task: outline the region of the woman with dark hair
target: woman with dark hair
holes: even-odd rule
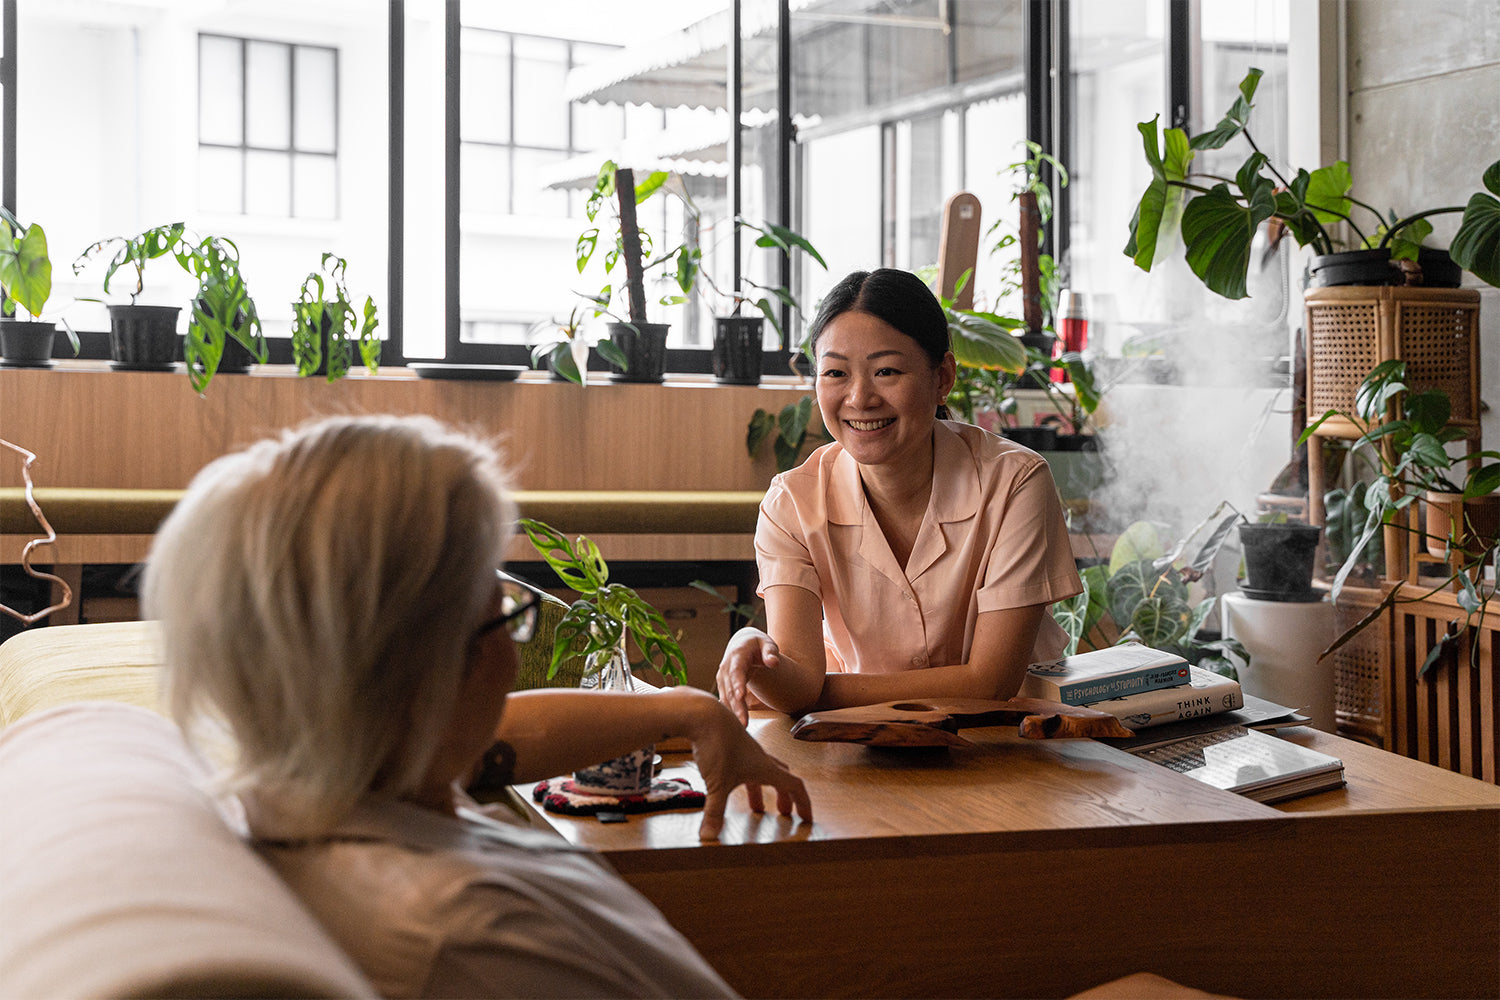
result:
[[[1028,664],[1061,655],[1066,637],[1047,612],[1050,604],[1081,592],[1060,502],[1047,464],[1036,453],[970,425],[948,420],[944,402],[957,377],[944,313],[932,292],[910,271],[881,269],[850,273],[826,296],[811,327],[818,407],[834,441],[815,451],[801,466],[774,478],[761,505],[755,543],[768,629],[743,628],[731,639],[718,671],[719,696],[745,722],[752,695],[777,710],[792,713],[905,699],[953,697],[1008,698],[1015,695]]]

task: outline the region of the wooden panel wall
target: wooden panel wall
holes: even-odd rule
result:
[[[769,451],[752,461],[744,449],[747,423],[757,407],[778,411],[811,390],[808,384],[789,376],[758,386],[718,386],[706,377],[675,377],[660,385],[602,383],[581,387],[532,372],[515,382],[424,380],[401,368],[370,376],[358,372],[337,383],[298,378],[286,367],[265,365],[248,375],[217,376],[203,396],[193,393],[182,373],[114,372],[101,362],[62,362],[57,370],[0,370],[0,436],[37,454],[33,474],[39,486],[182,488],[208,460],[315,416],[346,413],[425,413],[498,437],[516,471],[518,487],[533,490],[763,490],[775,470]],[[612,557],[622,559],[751,559],[748,536],[636,536],[601,542]],[[54,559],[58,562],[129,562],[140,558],[149,539],[143,535],[63,540]],[[0,485],[20,486],[20,459],[6,448],[0,456]],[[12,562],[24,539],[5,537],[0,559]]]

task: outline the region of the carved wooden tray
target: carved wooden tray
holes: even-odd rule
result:
[[[791,735],[800,740],[820,742],[848,742],[887,747],[965,746],[973,744],[958,734],[959,728],[1016,725],[1020,736],[1031,739],[1113,737],[1128,737],[1135,735],[1110,714],[1093,709],[1032,698],[1017,698],[1004,701],[977,699],[941,699],[921,701],[903,701],[810,713],[792,726]]]

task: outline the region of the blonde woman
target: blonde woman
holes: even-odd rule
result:
[[[780,813],[812,818],[804,785],[762,750],[712,696],[683,688],[645,695],[549,690],[509,694],[517,669],[516,641],[527,639],[536,619],[534,596],[496,576],[515,516],[506,477],[490,446],[426,418],[371,417],[327,419],[216,461],[201,471],[154,541],[144,580],[145,609],[162,624],[172,712],[191,737],[228,733],[238,754],[226,782],[244,803],[252,834],[264,854],[385,996],[712,996],[730,990],[659,913],[595,857],[547,834],[500,822],[459,790],[497,738],[509,747],[513,781],[541,779],[601,761],[669,735],[690,737],[708,793],[701,835],[717,836],[729,791],[745,784],[752,809],[763,809],[763,786],[774,790]]]

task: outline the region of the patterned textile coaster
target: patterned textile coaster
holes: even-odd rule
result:
[[[693,789],[689,781],[679,778],[660,778],[653,780],[650,790],[643,794],[616,797],[583,793],[576,790],[573,778],[555,778],[540,781],[533,790],[533,799],[549,811],[570,815],[593,815],[602,811],[641,813],[672,809],[702,808],[706,797],[704,793]]]

